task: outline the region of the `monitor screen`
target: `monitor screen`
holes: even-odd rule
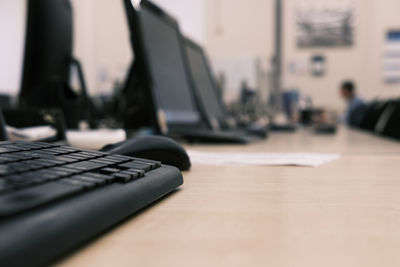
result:
[[[180,34],[176,27],[168,22],[161,16],[142,5],[140,16],[142,35],[143,40],[146,51],[147,61],[152,79],[152,87],[155,98],[157,109],[162,110],[165,114],[167,123],[191,123],[198,122],[200,117],[192,95],[191,86],[185,67],[183,52],[180,42]]]
[[[192,45],[188,42],[186,42],[186,46],[190,68],[195,87],[196,90],[201,103],[208,118],[214,118],[220,121],[224,120],[224,112],[219,99],[215,86],[216,86],[211,73],[207,60],[200,47],[196,47]]]
[[[64,85],[68,85],[70,76],[70,63],[72,55],[73,37],[73,24],[72,9],[70,0],[30,0],[28,3],[28,9],[27,28],[25,50],[23,77],[21,86],[20,99],[23,103],[31,96],[37,93],[38,88],[42,88],[47,86],[51,83],[57,82]],[[29,103],[32,105],[38,105],[38,103]]]

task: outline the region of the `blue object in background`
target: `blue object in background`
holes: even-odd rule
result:
[[[289,91],[283,92],[282,96],[283,104],[283,110],[288,119],[292,120],[291,119],[295,116],[294,115],[297,110],[297,107],[299,102],[300,96],[299,92],[296,90],[291,90]]]

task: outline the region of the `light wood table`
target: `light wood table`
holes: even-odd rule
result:
[[[333,266],[337,267],[400,266],[400,143],[363,133],[342,129],[336,136],[320,136],[304,131],[294,134],[274,134],[266,142],[243,146],[190,146],[189,149],[218,151],[315,152],[338,152],[342,154],[341,159],[317,168],[289,167],[194,166],[190,172],[185,173],[185,184],[180,190],[118,226],[60,262],[60,266],[254,266],[297,266],[316,267]]]

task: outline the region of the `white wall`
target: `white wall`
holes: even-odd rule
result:
[[[273,32],[274,14],[273,6],[274,0],[253,0],[249,1],[237,0],[207,0],[207,18],[206,22],[207,28],[207,35],[206,46],[209,53],[213,57],[248,57],[258,56],[268,58],[273,54]]]
[[[2,0],[0,3],[0,31],[1,35],[0,44],[0,93],[15,95],[19,92],[23,61],[25,34],[26,9],[24,0],[20,0],[6,1]]]
[[[155,0],[152,2],[156,3],[165,10],[176,18],[180,24],[181,30],[184,34],[200,43],[204,44],[206,37],[206,0]]]
[[[239,95],[242,82],[246,81],[250,87],[254,88],[259,86],[256,73],[256,60],[258,59],[265,70],[269,67],[273,53],[274,0],[254,0],[250,1],[234,0],[206,0],[207,6],[207,11],[206,30],[207,36],[205,47],[213,63],[216,74],[224,73],[224,96],[226,101],[230,102],[236,100]],[[268,90],[268,81],[262,85],[264,91]]]
[[[74,7],[75,40],[74,44],[75,54],[82,62],[90,93],[95,94],[99,93],[110,92],[113,86],[115,80],[124,81],[126,72],[130,65],[132,60],[132,53],[130,45],[130,38],[122,0],[115,1],[105,0],[71,0]]]

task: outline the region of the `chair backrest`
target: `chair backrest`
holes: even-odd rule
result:
[[[368,107],[365,113],[365,115],[361,122],[360,127],[361,128],[368,131],[374,131],[379,120],[389,103],[388,101],[374,101],[368,105]]]
[[[395,138],[399,140],[400,140],[400,99],[396,99],[398,100],[392,102],[391,105],[390,113],[388,117],[386,125],[383,129],[382,134],[389,137]]]

